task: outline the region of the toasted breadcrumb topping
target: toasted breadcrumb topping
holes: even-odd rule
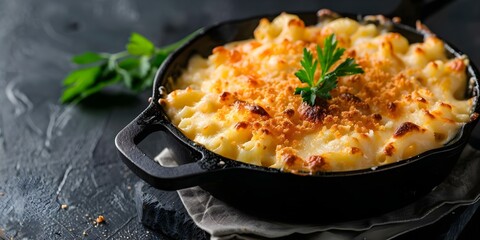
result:
[[[466,58],[447,59],[442,41],[434,36],[426,37],[423,43],[409,43],[405,37],[397,33],[383,31],[372,24],[362,25],[352,19],[342,18],[316,26],[306,26],[296,15],[282,14],[271,22],[263,18],[254,33],[255,38],[216,47],[208,58],[193,57],[182,75],[175,82],[174,90],[164,99],[160,100],[173,122],[190,138],[211,150],[226,157],[258,165],[274,167],[294,172],[341,171],[374,167],[408,158],[427,150],[441,146],[455,135],[461,125],[469,120],[472,101],[462,99],[466,84]],[[313,106],[304,103],[299,95],[294,94],[295,88],[304,86],[294,74],[299,69],[304,47],[316,54],[315,47],[322,44],[325,38],[335,32],[339,46],[347,49],[341,59],[352,57],[366,73],[339,78],[337,87],[331,93],[332,99],[320,100]]]

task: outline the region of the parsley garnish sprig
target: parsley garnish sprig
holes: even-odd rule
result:
[[[157,70],[170,53],[174,51],[192,37],[194,33],[179,41],[161,48],[157,48],[153,43],[143,36],[137,33],[132,33],[126,46],[126,50],[118,53],[103,53],[87,52],[73,57],[72,62],[80,66],[80,68],[71,72],[62,82],[65,88],[60,99],[62,103],[75,103],[80,101],[91,95],[100,91],[108,86],[116,84],[122,84],[130,90],[134,92],[138,92],[152,86],[155,74]]]
[[[341,58],[345,50],[344,48],[337,48],[337,42],[334,34],[330,34],[324,41],[324,46],[322,50],[317,44],[316,48],[318,59],[314,60],[311,52],[305,48],[303,50],[303,58],[301,62],[302,69],[298,70],[294,75],[303,83],[308,84],[308,87],[296,87],[294,94],[300,94],[303,100],[310,105],[314,106],[317,98],[329,99],[331,98],[330,91],[334,89],[337,85],[337,79],[338,77],[364,73],[363,69],[357,64],[353,58],[348,58],[333,70],[328,72],[331,67]],[[315,75],[319,62],[320,64],[321,72],[319,80],[315,81]]]

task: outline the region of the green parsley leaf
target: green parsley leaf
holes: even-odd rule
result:
[[[94,84],[97,77],[101,71],[101,67],[96,67],[86,68],[77,70],[71,73],[64,81],[64,85],[67,85],[68,87],[64,92],[61,98],[62,102],[68,102],[72,100],[81,94],[85,90]]]
[[[141,35],[137,33],[132,33],[130,37],[129,42],[126,47],[128,52],[132,55],[150,55],[154,53],[155,47],[153,43],[146,38]]]
[[[330,34],[324,41],[323,50],[318,44],[316,48],[318,59],[313,60],[313,54],[304,47],[303,58],[301,62],[302,69],[298,70],[295,75],[302,83],[306,83],[309,87],[296,87],[294,94],[300,94],[303,100],[303,101],[312,106],[315,105],[317,97],[325,99],[330,99],[331,97],[330,91],[337,87],[337,78],[339,77],[364,73],[363,69],[357,64],[353,58],[348,58],[333,70],[329,72],[330,68],[341,58],[345,50],[344,48],[337,48],[337,42],[334,34]],[[320,77],[316,82],[315,80],[315,75],[318,63],[320,63],[321,72]]]
[[[87,64],[91,67],[78,69],[73,71],[64,79],[63,84],[65,88],[60,99],[62,103],[76,103],[91,95],[100,91],[104,88],[116,84],[122,84],[133,92],[137,92],[152,87],[156,72],[165,59],[174,51],[194,36],[198,32],[194,32],[178,42],[171,44],[161,48],[156,48],[153,43],[138,33],[133,33],[130,37],[125,51],[112,54],[87,52],[73,57],[71,61],[81,66]]]
[[[110,79],[107,79],[103,81],[102,82],[92,86],[86,90],[81,93],[78,99],[83,99],[91,95],[101,91],[102,89],[106,87],[117,83],[120,81],[120,77],[118,75]]]
[[[355,60],[351,58],[348,58],[343,62],[333,71],[328,74],[334,74],[338,77],[364,73],[363,69],[361,69],[359,65],[355,62]]]
[[[139,65],[139,77],[142,78],[146,77],[149,71],[151,66],[150,61],[150,60],[147,56],[143,56],[140,58]]]
[[[313,61],[313,57],[311,53],[305,48],[304,47],[303,53],[304,57],[301,61],[301,64],[303,68],[295,73],[295,75],[299,78],[301,82],[306,83],[310,85],[314,85],[314,77],[318,63],[318,61],[317,60]]]
[[[134,69],[138,68],[139,64],[140,64],[140,60],[137,58],[126,58],[118,62],[118,65],[119,67],[128,71],[134,70]]]
[[[76,63],[77,64],[89,64],[101,61],[106,59],[105,57],[100,54],[92,52],[85,52],[85,53],[78,55],[77,55],[72,58],[72,62]]]

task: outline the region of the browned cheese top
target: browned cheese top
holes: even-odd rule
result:
[[[452,59],[446,57],[444,43],[434,36],[425,38],[424,42],[411,44],[401,34],[382,31],[374,24],[362,25],[352,19],[342,18],[330,22],[308,27],[295,15],[283,14],[271,22],[265,19],[261,20],[252,39],[216,47],[207,59],[197,56],[191,59],[188,66],[180,77],[172,81],[174,91],[160,101],[175,125],[188,137],[212,151],[229,158],[257,165],[273,167],[293,172],[342,171],[370,168],[408,158],[430,149],[440,147],[456,134],[460,126],[469,120],[472,100],[462,98],[466,84],[466,66],[469,62],[465,57]],[[347,48],[342,58],[352,57],[366,73],[338,78],[338,87],[331,91],[332,98],[327,100],[321,99],[313,107],[302,102],[301,96],[293,94],[296,87],[305,87],[294,74],[299,70],[304,48],[308,48],[316,57],[315,46],[323,44],[324,39],[334,32],[340,47]]]

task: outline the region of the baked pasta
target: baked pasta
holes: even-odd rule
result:
[[[179,78],[171,79],[172,91],[160,101],[171,121],[189,138],[216,153],[228,158],[256,165],[276,168],[295,173],[312,173],[320,171],[345,171],[372,168],[412,157],[428,150],[443,146],[456,135],[460,127],[470,119],[473,99],[464,99],[467,78],[466,73],[467,57],[447,58],[443,42],[434,36],[427,36],[422,43],[411,43],[399,33],[389,32],[374,24],[363,24],[348,18],[340,18],[313,26],[305,26],[304,22],[295,15],[283,13],[271,21],[263,18],[255,30],[253,39],[231,43],[214,48],[210,57],[193,56]],[[304,103],[299,95],[294,94],[295,88],[304,86],[294,74],[300,67],[303,49],[307,48],[315,54],[315,46],[323,44],[325,38],[334,33],[339,46],[346,49],[341,59],[354,58],[365,73],[338,78],[337,87],[331,91],[331,99],[321,101],[314,106]]]

